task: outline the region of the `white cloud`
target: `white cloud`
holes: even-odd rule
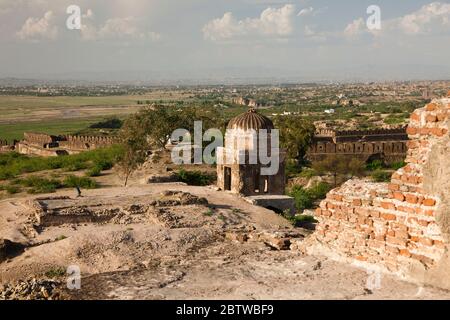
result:
[[[295,6],[289,4],[279,8],[272,8],[270,7],[264,10],[258,18],[247,18],[243,20],[237,20],[230,11],[225,13],[223,17],[209,21],[203,28],[203,32],[205,39],[209,39],[214,41],[223,40],[228,40],[236,37],[249,36],[261,36],[284,37],[289,36],[293,31],[293,18],[295,11]]]
[[[353,37],[358,36],[364,32],[367,29],[366,24],[363,18],[359,18],[348,24],[344,31],[344,35],[348,37]]]
[[[354,37],[366,33],[371,33],[378,37],[389,36],[393,35],[397,37],[401,35],[424,35],[444,33],[450,33],[450,4],[438,2],[433,2],[423,6],[419,9],[413,12],[400,17],[384,21],[383,19],[381,25],[381,30],[374,30],[372,31],[368,29],[363,18],[359,18],[348,24],[344,31],[344,35],[348,37]]]
[[[300,11],[297,15],[298,16],[306,16],[310,15],[314,12],[314,8],[312,7],[307,7],[309,8],[305,8],[301,10]]]
[[[447,4],[439,2],[434,2],[423,6],[417,11],[400,18],[394,21],[394,24],[397,24],[402,31],[408,34],[427,34],[442,30],[444,27],[448,32],[450,29],[450,4]]]
[[[25,40],[37,41],[42,40],[55,40],[58,35],[58,29],[55,23],[55,17],[52,11],[47,11],[42,18],[37,18],[31,17],[26,20],[20,31],[17,32],[17,35],[20,39]]]
[[[140,25],[139,20],[133,17],[115,18],[108,19],[104,24],[98,27],[94,26],[93,22],[94,18],[94,13],[90,8],[83,17],[85,22],[82,26],[81,32],[83,40],[111,40],[115,39],[126,40],[146,40],[157,41],[161,39],[161,35],[152,31],[146,33]]]

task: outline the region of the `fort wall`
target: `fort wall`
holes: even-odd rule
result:
[[[362,130],[337,131],[328,129],[319,130],[313,139],[313,142],[307,153],[308,158],[312,161],[320,161],[331,155],[339,155],[358,158],[363,161],[370,160],[374,155],[388,163],[401,162],[406,158],[408,136],[406,132],[406,128],[398,128],[396,129]]]
[[[56,136],[39,133],[34,133],[26,132],[24,135],[24,139],[18,143],[15,149],[20,153],[24,154],[44,156],[56,156],[66,154],[75,154],[80,152],[87,151],[109,146],[117,142],[113,137],[91,136],[78,136],[72,135],[60,136]]]

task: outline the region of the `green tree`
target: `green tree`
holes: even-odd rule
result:
[[[347,156],[341,155],[331,155],[322,160],[313,162],[312,167],[320,174],[331,173],[334,178],[334,185],[336,188],[337,182],[337,176],[340,174],[344,175],[359,176],[364,173],[365,162],[356,158],[349,159]]]
[[[311,142],[314,135],[315,129],[314,125],[310,122],[306,121],[300,116],[295,116],[283,117],[279,116],[274,119],[275,125],[280,131],[280,143],[281,147],[286,149],[288,157],[297,161],[298,165],[304,162],[307,150]]]

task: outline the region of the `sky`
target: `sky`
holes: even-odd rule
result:
[[[67,79],[131,81],[224,81],[232,79],[250,82],[260,78],[269,81],[411,80],[420,79],[450,79],[450,1],[404,0],[299,0],[295,1],[267,0],[0,0],[0,78],[11,77],[45,79]],[[69,30],[66,24],[69,17],[67,7],[77,5],[81,11],[81,29]],[[366,12],[371,5],[379,6],[380,26],[374,28],[372,13]]]

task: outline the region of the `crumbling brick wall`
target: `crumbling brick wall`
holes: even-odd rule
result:
[[[310,240],[308,250],[312,251],[317,250],[328,255],[351,262],[380,266],[383,270],[396,273],[415,281],[450,288],[450,260],[448,253],[450,226],[450,141],[449,133],[450,126],[450,97],[434,101],[423,108],[416,110],[411,116],[407,132],[409,136],[406,166],[393,173],[390,183],[376,183],[355,179],[350,180],[340,187],[331,191],[315,212],[319,221],[316,231]]]

